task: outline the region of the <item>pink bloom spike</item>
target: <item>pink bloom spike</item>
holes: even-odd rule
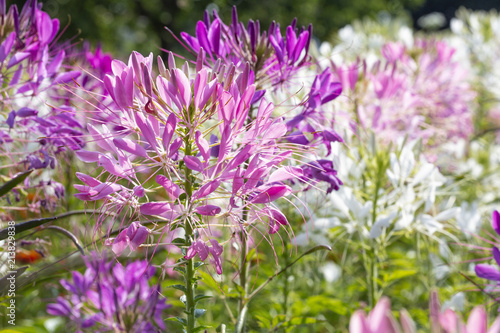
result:
[[[467,323],[467,332],[470,333],[474,332],[475,333],[487,333],[487,314],[484,308],[480,306],[478,306],[474,308],[469,316]]]
[[[393,325],[390,318],[391,313],[390,310],[390,300],[386,297],[382,297],[377,303],[373,310],[369,313],[368,320],[369,326],[372,332],[377,332],[396,333],[396,330]]]
[[[364,313],[362,310],[357,310],[351,317],[349,325],[349,333],[372,333],[372,332],[369,327]]]

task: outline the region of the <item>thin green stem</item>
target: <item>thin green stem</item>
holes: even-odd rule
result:
[[[185,306],[186,306],[187,322],[186,333],[193,333],[196,324],[195,309],[195,288],[194,277],[195,271],[194,262],[194,258],[191,259],[187,260],[185,266],[185,275],[184,273],[186,291],[185,292],[186,299]],[[189,202],[192,196],[192,171],[184,165],[185,181],[186,201]],[[193,238],[193,228],[189,216],[185,221],[184,227],[185,231],[185,244],[187,247],[191,246]],[[185,144],[185,152],[186,156],[191,155],[191,143],[186,135]]]
[[[247,241],[246,234],[242,232],[241,237],[240,272],[239,279],[241,289],[238,307],[238,317],[236,326],[235,331],[237,333],[245,333],[245,327],[246,319],[248,311],[248,304],[247,300],[248,288],[247,280],[249,268],[247,257],[248,252],[247,249]],[[242,214],[245,221],[247,217],[247,213],[246,209]]]

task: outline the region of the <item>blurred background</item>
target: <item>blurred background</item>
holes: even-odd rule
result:
[[[399,17],[405,19],[417,29],[444,29],[460,6],[477,10],[488,10],[500,7],[500,1],[496,0],[378,0],[276,0],[259,3],[251,0],[74,0],[45,0],[42,8],[52,16],[61,19],[61,26],[68,26],[64,38],[74,37],[75,43],[82,39],[88,40],[94,45],[100,42],[105,51],[111,52],[117,57],[126,58],[133,49],[145,54],[162,48],[183,54],[182,49],[169,32],[163,28],[167,26],[178,36],[182,30],[194,35],[195,23],[202,18],[204,10],[217,10],[224,22],[229,23],[231,19],[231,7],[237,6],[240,20],[246,22],[251,18],[260,20],[262,30],[266,29],[274,19],[282,25],[290,24],[294,17],[298,17],[298,26],[314,23],[314,37],[321,41],[334,41],[337,30],[357,19],[385,17]],[[25,1],[14,1],[20,7]],[[441,13],[437,15],[425,16],[433,12]]]

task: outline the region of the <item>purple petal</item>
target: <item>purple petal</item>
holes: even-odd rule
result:
[[[198,190],[193,193],[193,199],[205,198],[206,197],[217,189],[220,185],[220,180],[214,180],[199,188]]]
[[[170,113],[168,117],[165,125],[162,138],[163,142],[163,147],[167,150],[172,138],[175,131],[177,120],[177,119],[174,113]]]
[[[156,137],[154,131],[149,121],[144,117],[142,113],[137,112],[136,114],[135,112],[135,119],[138,126],[141,131],[141,133],[153,149],[157,150],[157,146]]]
[[[497,267],[492,265],[483,264],[479,264],[475,266],[475,271],[477,276],[481,278],[487,279],[493,281],[500,281],[500,272],[499,272]]]
[[[103,167],[105,170],[114,175],[121,177],[125,177],[126,174],[122,167],[117,163],[115,159],[107,156],[101,155],[98,161],[98,165]]]
[[[493,256],[498,266],[499,265],[500,267],[500,250],[496,247],[494,247],[492,253],[493,251]]]
[[[143,147],[136,143],[131,140],[124,138],[116,138],[112,140],[116,147],[120,149],[138,156],[148,158],[147,151]]]
[[[127,230],[123,230],[115,239],[112,245],[112,251],[118,256],[120,256],[128,245],[128,241],[129,239],[127,235]]]
[[[4,63],[3,62],[7,57],[10,53],[12,49],[13,44],[14,46],[15,36],[16,36],[14,31],[12,31],[9,35],[2,43],[0,46],[0,63]]]
[[[291,193],[291,188],[285,185],[276,185],[270,187],[253,198],[252,203],[258,204],[269,203],[277,199],[287,195]]]
[[[500,214],[499,212],[495,210],[492,215],[492,226],[495,231],[499,236],[500,234]]]
[[[99,152],[82,150],[79,150],[75,152],[76,155],[81,161],[89,163],[96,162],[98,161],[101,154]]]
[[[221,255],[223,251],[223,247],[219,244],[217,240],[213,239],[210,239],[210,243],[212,244],[213,250],[216,255],[219,256]]]
[[[208,257],[209,253],[209,249],[208,247],[203,241],[199,240],[195,242],[194,241],[193,245],[197,252],[201,260],[203,261]]]
[[[149,234],[149,229],[146,227],[137,223],[138,225],[137,229],[133,237],[129,236],[130,240],[130,248],[133,252],[134,251],[141,245],[146,241]]]
[[[201,162],[197,157],[193,156],[184,156],[183,160],[187,168],[194,171],[201,172],[203,171],[203,166]]]
[[[171,206],[169,203],[165,202],[149,202],[151,203],[146,203],[142,205],[141,204],[140,210],[141,214],[148,215],[160,215],[165,212],[168,211],[172,210]]]
[[[274,234],[279,231],[280,225],[273,220],[270,220],[268,232],[270,234]]]
[[[30,54],[29,52],[18,52],[12,56],[7,65],[7,69],[8,69],[16,65],[31,55]]]
[[[22,107],[16,112],[16,116],[23,117],[27,117],[34,116],[38,114],[38,112],[37,110],[26,107]]]
[[[220,213],[221,212],[221,208],[217,206],[213,205],[207,205],[203,206],[200,206],[195,208],[195,210],[198,214],[206,216],[214,216]]]
[[[71,72],[66,72],[58,75],[54,80],[53,83],[54,85],[59,84],[64,84],[74,80],[80,76],[82,72],[78,71],[69,71]]]
[[[82,173],[76,172],[76,174],[77,178],[87,185],[93,187],[94,187],[98,185],[102,183],[101,182],[90,176],[86,175]]]
[[[71,310],[71,305],[67,300],[62,297],[59,296],[57,299],[57,303],[48,304],[47,307],[47,312],[52,315],[61,316],[70,316],[72,311]]]
[[[156,182],[160,185],[164,187],[170,199],[177,199],[182,192],[181,188],[166,177],[162,175],[157,175],[155,178]]]
[[[195,134],[195,140],[198,148],[205,161],[208,161],[210,157],[209,150],[210,148],[208,142],[202,136],[201,132],[199,131],[198,130]]]
[[[184,73],[184,72],[179,69],[176,68],[173,72],[173,79],[176,80],[177,89],[178,89],[180,96],[184,106],[188,109],[191,103],[191,85],[189,80]]]
[[[11,127],[11,130],[14,126],[16,114],[16,113],[14,110],[10,112],[7,118],[6,122],[10,129]]]
[[[272,182],[276,182],[300,177],[304,174],[301,168],[295,167],[286,166],[277,170],[271,174],[268,181],[271,183]]]
[[[269,209],[270,217],[277,222],[282,225],[288,225],[288,222],[286,217],[281,211],[271,208]]]

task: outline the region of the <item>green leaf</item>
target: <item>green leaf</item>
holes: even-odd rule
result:
[[[342,316],[346,315],[348,311],[344,304],[341,300],[329,297],[322,295],[317,295],[308,297],[306,301],[306,305],[309,309],[309,313],[314,314],[314,315],[324,313],[325,310],[329,310]]]
[[[206,313],[206,309],[195,309],[194,314],[195,318],[198,318],[202,316],[202,315]]]
[[[193,333],[201,332],[201,331],[210,329],[211,328],[213,327],[211,326],[199,326],[197,327],[196,327],[193,329]]]
[[[233,285],[234,285],[239,294],[244,295],[245,293],[245,291],[243,287],[234,281],[233,280]]]
[[[204,262],[203,262],[197,261],[199,262],[195,262],[194,265],[195,270],[203,266],[204,266]]]
[[[405,278],[416,274],[417,272],[417,270],[412,269],[410,270],[400,270],[394,271],[389,274],[386,275],[388,276],[385,276],[385,280],[388,282]]]
[[[172,242],[173,244],[178,245],[176,244],[185,245],[185,239],[183,238],[178,237],[178,238],[173,239]]]
[[[185,269],[182,267],[176,266],[178,267],[174,267],[173,270],[178,272],[182,274],[183,276],[185,273]]]
[[[263,316],[264,315],[259,315],[257,314],[253,317],[255,317],[260,327],[263,328],[270,329],[271,327],[271,321],[270,319]]]
[[[187,326],[187,320],[185,318],[179,317],[169,317],[164,320],[177,322],[183,325],[183,326]]]
[[[199,270],[197,273],[201,276],[202,280],[203,283],[207,285],[210,289],[214,290],[218,290],[222,295],[221,290],[221,289],[219,285],[213,278],[210,274],[207,273],[202,270]]]
[[[16,175],[1,186],[0,187],[0,197],[8,193],[9,192],[16,186],[25,180],[33,171],[33,169],[28,171],[27,171]]]
[[[187,292],[186,287],[183,285],[178,284],[174,284],[174,285],[167,286],[169,287],[177,289],[184,292],[185,293]]]
[[[212,298],[212,296],[200,295],[196,295],[198,296],[195,296],[194,300],[195,304],[199,301],[205,299]]]
[[[288,320],[283,322],[278,326],[280,327],[287,328],[302,325],[310,325],[319,323],[326,322],[325,320],[312,317],[293,317]]]

